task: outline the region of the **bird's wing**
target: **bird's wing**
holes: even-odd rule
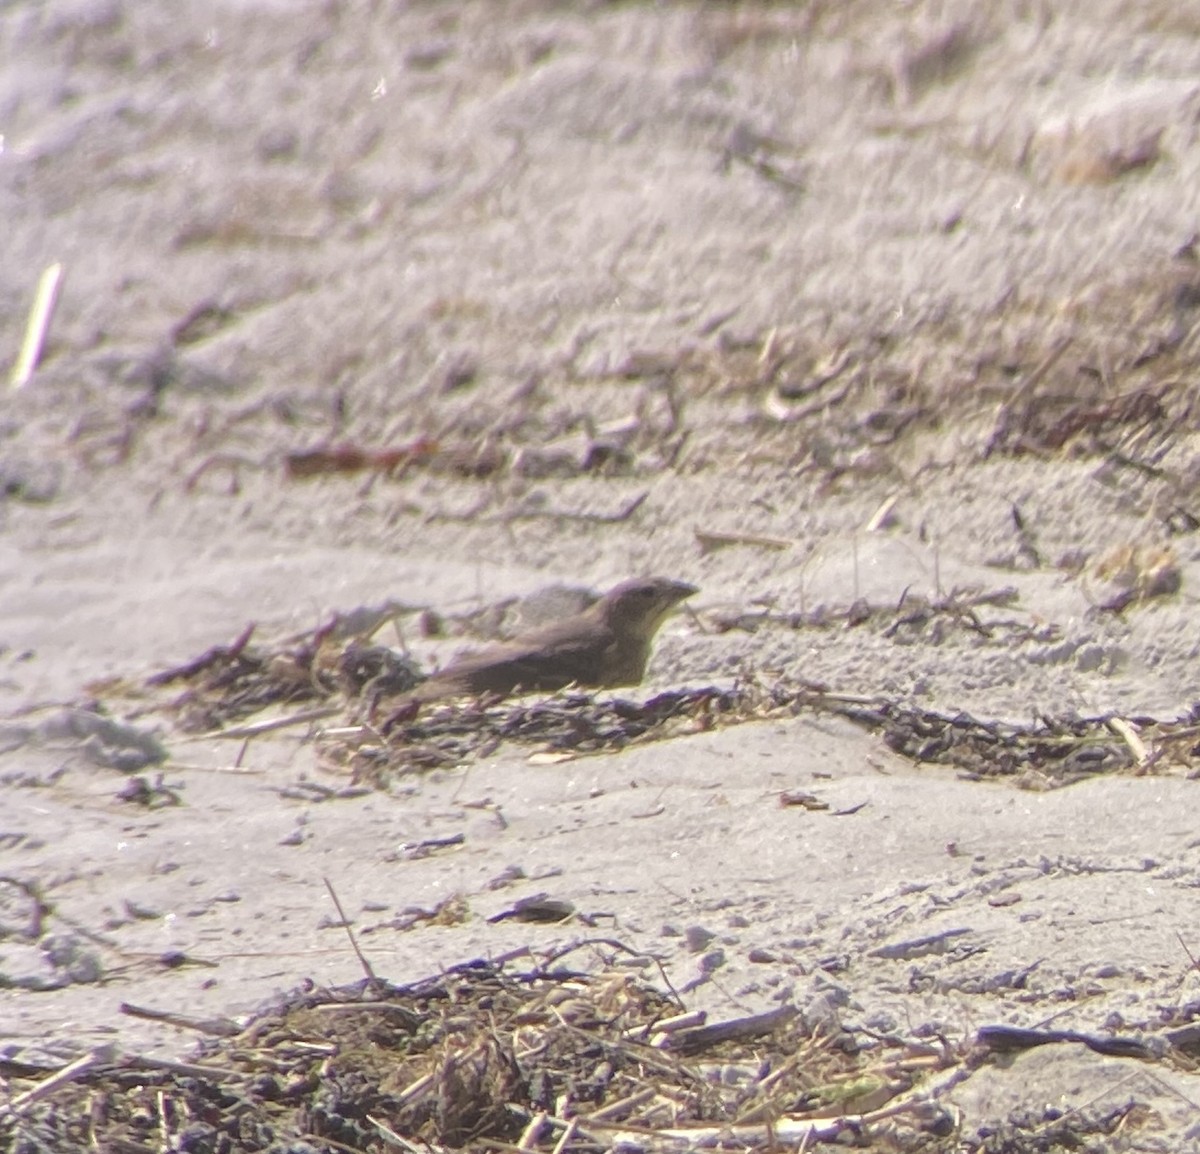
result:
[[[460,658],[435,675],[434,680],[452,682],[472,692],[507,692],[515,688],[556,690],[573,682],[588,685],[603,679],[603,669],[608,650],[613,640],[606,631],[594,628],[585,630],[549,626],[515,642],[498,644]]]

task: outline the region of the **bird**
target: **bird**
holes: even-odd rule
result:
[[[592,688],[632,687],[643,680],[654,637],[672,608],[699,590],[691,584],[659,577],[629,579],[617,585],[581,612],[534,629],[515,638],[461,656],[402,697],[402,707],[451,697],[488,694],[503,697],[540,691],[555,691],[572,684]]]

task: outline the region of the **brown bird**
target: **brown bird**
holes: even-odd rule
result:
[[[680,602],[698,591],[691,584],[656,577],[628,580],[616,586],[582,612],[535,629],[514,639],[466,654],[405,695],[403,702],[422,702],[458,695],[509,694],[557,690],[574,683],[585,687],[612,688],[639,684],[644,675],[654,637],[669,612]]]

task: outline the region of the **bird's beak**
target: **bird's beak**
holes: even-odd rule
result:
[[[685,582],[673,582],[669,583],[673,602],[678,603],[690,597],[699,592],[698,587]]]

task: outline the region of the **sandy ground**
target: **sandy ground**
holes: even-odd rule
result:
[[[780,1003],[834,1005],[847,1025],[963,1041],[994,1023],[1155,1037],[1196,1013],[1200,865],[1187,756],[1043,790],[1035,773],[982,782],[896,756],[874,734],[819,713],[698,733],[550,765],[517,747],[350,797],[301,728],[240,744],[183,734],[130,684],[241,633],[282,639],[356,607],[391,605],[422,662],[444,662],[473,637],[420,640],[413,613],[426,607],[452,618],[559,583],[597,588],[645,571],[696,582],[702,593],[664,628],[646,689],[801,678],[847,693],[1021,723],[1037,716],[1184,719],[1200,696],[1195,406],[1200,22],[1167,3],[915,4],[185,3],[49,0],[0,12],[1,341],[14,361],[38,274],[60,260],[66,279],[41,369],[0,411],[0,883],[0,1042],[6,1053],[71,1052],[105,1039],[144,1053],[182,1053],[190,1037],[119,1013],[120,1003],[238,1015],[301,980],[348,982],[360,974],[324,887],[333,883],[377,970],[402,981],[466,959],[570,942],[597,930],[486,919],[539,891],[572,902],[609,936],[662,957],[673,983],[718,1017]],[[1144,1103],[1127,1148],[1180,1148],[1200,1089],[1185,1057],[1140,1065],[1064,1044],[984,1066],[953,1091],[965,1140],[1020,1112]],[[145,809],[120,799],[127,777],[45,722],[95,698],[160,737],[177,806]],[[408,469],[296,480],[285,455],[323,445],[392,449],[421,445]],[[813,791],[828,810],[780,806],[787,789]],[[460,898],[456,925],[410,917]],[[905,604],[942,607],[893,629]],[[855,602],[877,612],[853,628]]]

